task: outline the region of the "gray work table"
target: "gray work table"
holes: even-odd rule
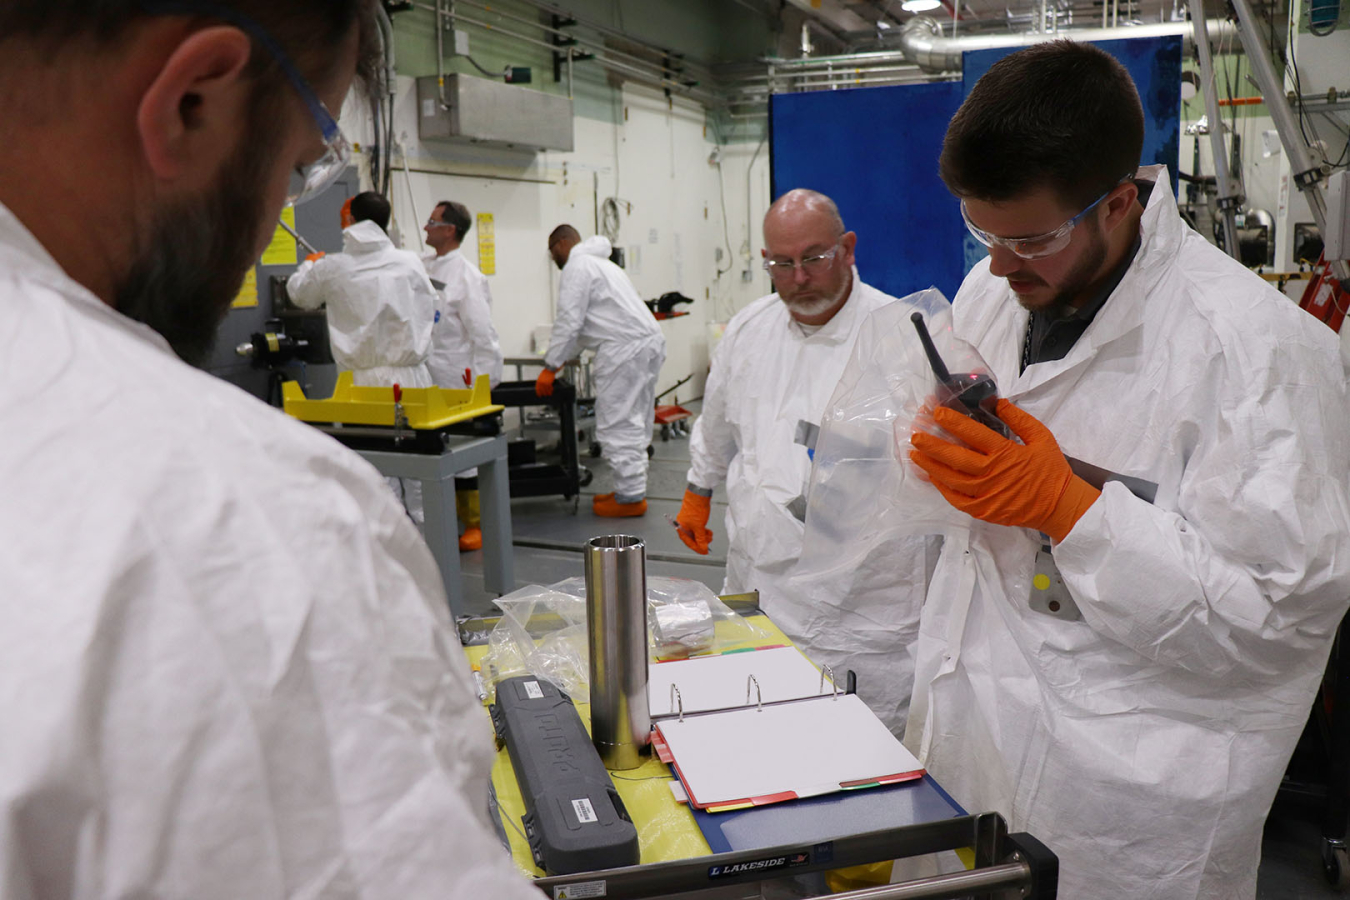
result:
[[[484,585],[488,591],[502,595],[514,590],[513,557],[506,435],[489,437],[451,437],[440,455],[392,451],[356,450],[385,476],[420,480],[423,486],[424,536],[441,571],[452,616],[457,619],[464,614],[464,594],[460,568],[454,480],[457,474],[477,468],[483,533]]]

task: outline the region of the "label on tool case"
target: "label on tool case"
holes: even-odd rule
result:
[[[806,865],[810,862],[810,854],[805,851],[786,855],[755,860],[732,864],[710,866],[708,873],[709,879],[764,873]]]
[[[537,681],[528,681],[524,683],[524,688],[528,697],[532,699],[542,699],[543,692]]]
[[[607,896],[606,881],[599,881],[583,882],[553,887],[553,900],[582,900],[582,898],[598,898]]]
[[[582,824],[599,821],[588,798],[582,798],[580,799],[574,799],[572,803],[574,810],[579,822]]]

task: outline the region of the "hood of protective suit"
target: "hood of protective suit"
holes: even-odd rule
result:
[[[613,245],[609,239],[601,235],[597,235],[586,239],[573,247],[571,254],[580,254],[608,259],[613,252]]]
[[[386,232],[376,223],[372,221],[361,221],[343,230],[344,252],[351,254],[369,253],[393,247],[392,242]]]

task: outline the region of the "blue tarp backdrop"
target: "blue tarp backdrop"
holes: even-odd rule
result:
[[[774,197],[797,186],[815,189],[834,197],[847,226],[858,233],[857,263],[863,280],[896,297],[935,285],[951,299],[968,269],[984,255],[984,249],[965,231],[957,204],[938,177],[937,160],[948,122],[979,77],[1011,49],[965,53],[962,81],[775,95],[770,102],[771,189]],[[1142,162],[1167,164],[1176,192],[1180,118],[1181,37],[1102,41],[1096,45],[1120,59],[1135,80],[1144,107],[1146,131]]]

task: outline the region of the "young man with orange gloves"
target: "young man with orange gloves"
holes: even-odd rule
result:
[[[857,234],[846,230],[835,203],[823,194],[799,188],[777,199],[763,220],[765,266],[777,292],[761,298],[734,316],[714,354],[702,409],[691,434],[689,482],[677,521],[681,540],[698,553],[707,554],[714,533],[707,528],[712,488],[724,482],[728,485],[726,592],[759,590],[761,606],[813,661],[859,673],[858,693],[895,733],[903,733],[913,668],[907,650],[918,630],[918,603],[893,603],[888,598],[900,582],[913,585],[912,597],[922,600],[922,555],[900,552],[866,567],[850,584],[833,583],[828,593],[794,584],[791,576],[803,545],[806,489],[810,476],[815,435],[868,314],[896,300],[861,281],[853,264]],[[880,589],[886,597],[873,604],[867,598]]]
[[[1350,592],[1349,408],[1335,335],[1182,222],[1163,166],[1139,168],[1145,121],[1137,91],[1121,64],[1095,47],[1060,40],[1005,56],[982,77],[948,127],[940,171],[989,257],[970,272],[954,301],[954,333],[974,345],[991,368],[1003,397],[996,411],[1017,438],[1010,440],[948,409],[936,410],[936,422],[965,446],[916,432],[911,456],[951,504],[973,516],[968,527],[948,531],[924,609],[907,743],[961,805],[1004,813],[1012,830],[1032,832],[1059,855],[1062,898],[1253,898],[1263,822],[1304,725]]]
[[[598,235],[583,241],[574,227],[563,224],[549,235],[548,249],[561,274],[557,308],[544,368],[536,382],[537,395],[551,396],[556,372],[581,349],[594,349],[597,439],[614,473],[614,492],[595,496],[593,512],[602,517],[637,517],[646,513],[647,451],[653,432],[656,381],[665,359],[665,340],[656,321],[621,268],[609,260],[612,249],[609,239]]]

